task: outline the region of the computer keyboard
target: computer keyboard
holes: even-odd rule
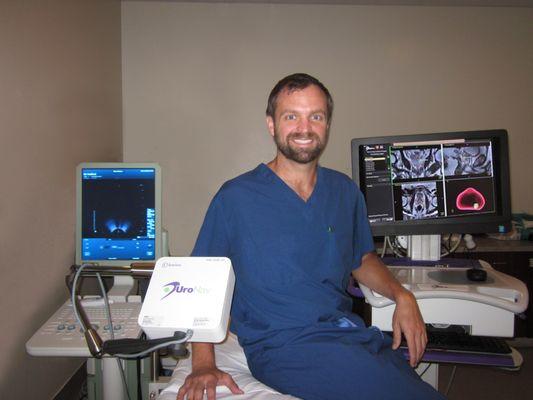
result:
[[[482,265],[478,259],[447,258],[443,258],[435,261],[427,260],[414,260],[404,257],[384,257],[382,259],[385,264],[390,267],[402,267],[406,268],[417,267],[425,267],[430,268],[434,267],[455,268],[482,268]]]
[[[478,336],[473,336],[465,333],[453,332],[448,332],[428,331],[428,342],[426,347],[426,351],[430,350],[456,352],[460,352],[486,354],[510,354],[512,351],[504,339],[498,338]],[[406,347],[406,343],[402,341],[402,347]]]
[[[86,357],[90,356],[81,328],[75,317],[71,302],[67,300],[33,336],[26,344],[28,353],[35,356],[75,356]],[[138,324],[137,320],[142,304],[133,302],[131,303],[116,303],[110,304],[114,335],[114,339],[129,338],[138,338],[142,332]],[[91,323],[101,337],[103,341],[111,339],[110,328],[108,323],[104,306],[84,306],[85,312]]]

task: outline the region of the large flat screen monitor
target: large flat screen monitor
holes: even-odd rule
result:
[[[161,170],[157,164],[114,163],[85,163],[79,165],[77,169],[77,213],[76,236],[76,264],[81,265],[86,263],[107,266],[122,266],[137,262],[155,262],[161,255],[162,232],[161,223]]]
[[[510,198],[508,146],[507,132],[503,129],[482,131],[456,132],[361,138],[352,139],[352,168],[353,178],[359,185],[366,199],[369,219],[374,236],[443,234],[450,233],[477,233],[504,232],[510,228]]]

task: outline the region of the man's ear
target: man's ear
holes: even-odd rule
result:
[[[271,116],[267,116],[266,119],[267,126],[270,134],[273,138],[275,134],[275,126],[273,118]]]

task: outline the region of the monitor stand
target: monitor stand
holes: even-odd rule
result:
[[[412,235],[407,237],[407,245],[408,257],[416,261],[421,261],[425,260],[432,261],[438,261],[441,257],[441,235]]]

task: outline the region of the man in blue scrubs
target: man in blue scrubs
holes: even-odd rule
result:
[[[421,380],[412,369],[419,361],[424,351],[427,340],[424,324],[414,296],[395,280],[375,253],[363,196],[351,179],[345,175],[318,165],[318,159],[327,144],[334,102],[329,92],[317,79],[305,74],[295,74],[282,79],[270,93],[267,110],[267,127],[277,146],[277,156],[270,162],[225,183],[211,202],[193,252],[193,256],[225,256],[231,259],[236,277],[230,329],[237,335],[246,355],[250,370],[256,378],[279,391],[307,400],[372,399],[439,399],[443,397]],[[194,343],[193,347],[192,372],[178,392],[178,399],[201,400],[206,392],[209,400],[215,399],[216,385],[225,385],[235,394],[242,393],[229,374],[217,369],[212,344]],[[378,329],[365,327],[361,318],[351,312],[352,303],[346,291],[350,275],[360,282],[396,302],[393,324],[393,339],[383,335]],[[403,332],[409,346],[410,366],[397,350]]]

